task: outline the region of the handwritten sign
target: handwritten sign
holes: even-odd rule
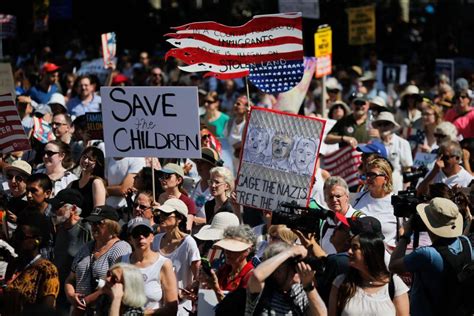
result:
[[[370,5],[368,6],[356,7],[347,9],[348,19],[348,25],[349,45],[361,45],[375,43],[376,39],[375,32],[375,5]]]
[[[324,131],[325,121],[317,118],[308,117],[255,107],[252,107],[241,158],[237,181],[237,202],[242,205],[272,211],[278,209],[279,203],[296,201],[299,205],[308,205],[322,135]]]
[[[104,139],[106,155],[110,157],[148,157],[171,158],[201,158],[198,106],[198,92],[197,87],[101,87],[102,104],[102,112],[104,127]]]
[[[77,73],[79,76],[82,75],[96,75],[99,79],[102,85],[103,84],[104,84],[109,73],[109,69],[104,68],[104,61],[102,58],[98,58],[91,61],[85,61],[81,63],[81,66]],[[115,64],[117,62],[117,58],[115,57],[111,59]]]
[[[415,156],[414,162],[414,166],[417,167],[425,166],[426,167],[429,169],[431,169],[433,167],[436,160],[437,156],[436,154],[428,153],[417,152]]]
[[[89,138],[95,140],[102,140],[104,139],[103,132],[103,128],[102,113],[100,112],[89,112],[85,114],[86,116],[86,125],[87,131],[89,135]]]
[[[332,70],[332,31],[330,27],[326,25],[320,26],[314,36],[315,40],[315,55],[317,59],[316,64],[316,69],[315,74],[316,78],[321,78],[324,76],[331,74]]]

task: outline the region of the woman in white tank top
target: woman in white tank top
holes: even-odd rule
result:
[[[133,253],[121,257],[121,262],[129,263],[139,268],[143,276],[145,283],[145,292],[147,299],[145,307],[148,312],[158,312],[173,315],[177,313],[178,299],[178,295],[177,282],[171,261],[158,253],[151,250],[151,245],[154,237],[149,220],[145,219],[140,216],[129,221],[127,230],[130,241],[133,247]]]

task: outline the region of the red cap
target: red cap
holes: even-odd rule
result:
[[[42,68],[42,71],[46,73],[50,73],[58,71],[60,68],[60,67],[53,63],[45,63]]]
[[[117,85],[123,83],[127,83],[129,80],[130,79],[126,76],[122,74],[118,74],[113,78],[112,83],[113,85]]]

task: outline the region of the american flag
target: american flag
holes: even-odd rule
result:
[[[347,183],[349,187],[359,184],[358,173],[358,168],[361,162],[362,153],[358,151],[354,148],[350,146],[346,146],[330,154],[325,156],[323,160],[323,168],[329,172],[333,176],[339,176],[343,178]]]
[[[105,33],[101,35],[102,49],[104,64],[106,67],[108,63],[112,61],[116,54],[116,34],[113,32],[108,32],[110,33]]]
[[[9,93],[0,95],[0,149],[3,154],[16,151],[22,151],[31,149],[29,141],[22,126],[19,115],[11,94]]]
[[[0,14],[0,39],[4,39],[14,37],[16,36],[16,17],[12,15],[2,14]]]
[[[303,61],[302,26],[302,18],[301,13],[285,13],[255,16],[252,20],[241,26],[233,27],[220,24],[216,22],[196,22],[173,28],[177,31],[164,36],[172,37],[166,41],[176,47],[167,52],[166,57],[174,57],[183,61],[188,66],[181,66],[180,69],[187,72],[207,72],[205,76],[213,76],[219,79],[228,79],[241,77],[249,75],[249,67],[261,63],[284,60]]]

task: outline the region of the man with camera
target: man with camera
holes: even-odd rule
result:
[[[462,187],[468,187],[470,183],[474,178],[471,174],[464,169],[460,164],[463,156],[463,152],[458,142],[449,140],[442,143],[439,148],[439,156],[432,169],[418,186],[417,191],[417,195],[426,195],[428,192],[429,184],[434,183],[444,183],[451,187],[455,185]]]
[[[327,310],[313,283],[314,273],[309,265],[303,261],[306,257],[308,252],[303,246],[292,246],[279,242],[269,246],[265,252],[264,260],[258,267],[254,269],[247,285],[246,315],[327,315]]]
[[[398,244],[391,257],[389,268],[391,272],[399,274],[407,272],[414,273],[414,280],[411,288],[410,311],[412,316],[425,315],[466,315],[457,309],[462,305],[458,300],[462,296],[458,291],[457,276],[454,269],[445,257],[446,252],[459,259],[465,259],[470,262],[470,243],[461,239],[465,237],[460,238],[463,228],[463,219],[456,204],[450,200],[443,198],[434,198],[427,204],[420,204],[416,207],[417,215],[412,215],[401,230]],[[411,254],[406,255],[407,246],[411,240],[415,216],[419,216],[426,226],[430,238],[432,242],[432,246],[416,248]],[[468,253],[467,259],[465,253]],[[466,257],[458,257],[462,255]]]

